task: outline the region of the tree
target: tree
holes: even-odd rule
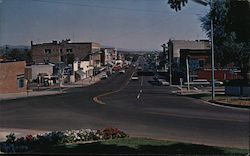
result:
[[[168,0],[168,5],[169,3],[171,8],[177,10],[175,11],[181,10],[181,6],[185,6],[185,4],[189,1],[187,0]]]
[[[242,69],[242,75],[246,80],[247,76],[247,71],[249,70],[248,61],[250,56],[249,49],[250,42],[249,44],[249,38],[250,6],[249,2],[245,1],[232,1],[222,0],[214,2],[214,6],[210,12],[206,15],[200,19],[202,23],[202,27],[206,32],[209,37],[211,33],[211,24],[210,22],[213,18],[214,29],[213,33],[214,37],[215,61],[222,67],[226,66],[227,64],[232,62]]]

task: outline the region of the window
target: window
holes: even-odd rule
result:
[[[60,54],[63,54],[63,50],[61,48],[60,50]]]
[[[203,68],[204,66],[204,60],[199,60],[199,67]]]
[[[51,49],[45,49],[45,54],[51,54]]]
[[[67,53],[72,53],[73,52],[72,49],[67,49]]]
[[[25,86],[24,81],[25,83],[24,74],[20,74],[22,75],[17,75],[17,81],[16,79],[17,88],[23,88]]]

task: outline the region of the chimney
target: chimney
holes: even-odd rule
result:
[[[33,46],[33,41],[31,41],[31,46]]]
[[[53,44],[57,44],[57,41],[53,40],[55,41],[52,41]]]

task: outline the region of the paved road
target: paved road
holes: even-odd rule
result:
[[[204,144],[245,148],[249,148],[249,110],[239,109],[232,109],[210,105],[204,102],[189,98],[172,95],[170,91],[176,88],[164,86],[153,86],[148,83],[153,77],[145,76],[140,77],[138,81],[131,81],[127,83],[134,70],[131,68],[124,74],[115,75],[94,85],[83,88],[78,88],[70,89],[70,93],[59,95],[46,96],[4,101],[1,101],[0,108],[0,128],[18,128],[38,130],[60,130],[86,128],[101,129],[107,127],[117,127],[127,132],[133,136],[143,136],[161,139],[200,143]],[[98,104],[93,101],[93,97],[104,93],[116,91],[120,91],[100,98],[106,104]]]

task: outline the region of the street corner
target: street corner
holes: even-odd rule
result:
[[[250,109],[250,101],[249,99],[245,100],[235,100],[235,101],[223,99],[218,99],[214,100],[208,100],[208,102],[219,105],[232,107],[239,108],[243,108]]]

